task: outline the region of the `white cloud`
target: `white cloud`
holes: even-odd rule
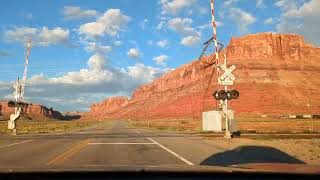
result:
[[[281,9],[282,13],[279,22],[276,27],[277,31],[281,33],[295,33],[302,34],[308,42],[312,42],[318,46],[320,46],[319,32],[318,31],[320,28],[320,1],[316,0],[306,1],[301,4],[298,4],[298,1],[288,0],[282,0],[275,3],[275,5]]]
[[[152,40],[148,40],[147,43],[149,45],[153,45],[153,41]]]
[[[112,49],[112,47],[110,46],[98,45],[97,43],[93,42],[89,42],[85,48],[86,51],[91,52],[95,52],[103,54],[104,53],[110,52]]]
[[[162,30],[163,29],[165,25],[165,21],[159,21],[161,22],[157,25],[156,29],[158,30]]]
[[[120,41],[115,41],[112,43],[116,46],[121,46],[122,44],[122,42]]]
[[[101,71],[105,68],[106,62],[106,58],[100,54],[96,54],[92,56],[91,56],[88,61],[87,63],[89,67],[90,70],[95,71]]]
[[[181,41],[180,43],[183,45],[191,47],[197,45],[200,41],[201,33],[191,26],[191,25],[193,22],[193,20],[189,18],[174,18],[170,20],[168,24],[170,29],[171,29],[183,35],[184,36]]]
[[[170,68],[162,69],[145,65],[140,63],[124,68],[120,69],[112,67],[108,64],[108,59],[104,56],[100,54],[95,54],[89,58],[87,64],[88,66],[77,71],[72,71],[56,77],[48,77],[43,74],[34,75],[27,80],[27,86],[25,96],[29,102],[40,103],[50,107],[50,106],[60,110],[69,110],[67,111],[83,109],[84,110],[88,108],[90,104],[101,100],[109,96],[116,95],[121,95],[130,96],[130,95],[134,89],[143,84],[150,82],[164,73],[164,72]],[[0,95],[7,97],[11,93],[12,82],[0,82]]]
[[[145,30],[146,26],[149,21],[148,19],[144,19],[141,23],[141,26],[142,30]]]
[[[271,18],[267,18],[264,22],[266,24],[272,24],[273,22],[273,18],[269,17]]]
[[[224,1],[223,5],[226,7],[232,6],[233,4],[238,2],[240,0],[228,0]]]
[[[245,34],[245,33],[249,33],[249,26],[254,23],[256,22],[256,17],[255,17],[251,14],[239,8],[230,8],[228,16],[231,18],[238,27],[240,31],[240,33]]]
[[[153,60],[157,63],[155,64],[161,65],[165,67],[168,65],[166,63],[168,59],[168,56],[163,54],[163,55],[158,56],[154,57],[153,56]]]
[[[170,1],[166,0],[161,0],[160,3],[162,6],[162,14],[171,14],[175,15],[182,10],[191,7],[195,2],[196,4],[197,0],[174,0]]]
[[[286,10],[297,9],[297,5],[295,0],[280,0],[276,2],[275,5],[276,6],[284,10]]]
[[[256,7],[259,8],[265,8],[266,7],[264,3],[264,0],[256,0]]]
[[[134,48],[130,48],[128,52],[127,53],[128,56],[132,58],[140,58],[141,57],[141,53],[138,49]]]
[[[60,27],[58,27],[51,29],[51,30],[46,27],[44,27],[40,29],[29,27],[16,27],[12,30],[9,30],[5,31],[4,36],[5,40],[11,42],[19,42],[24,43],[30,40],[32,41],[33,45],[45,46],[52,45],[60,44],[64,44],[68,43],[69,34],[69,30],[65,30]]]
[[[67,20],[71,20],[87,18],[91,18],[96,17],[98,13],[97,12],[96,10],[83,10],[79,7],[75,6],[65,6],[63,9],[62,13],[65,19]]]
[[[192,29],[191,25],[193,22],[193,20],[189,18],[174,18],[170,20],[169,20],[168,24],[169,28],[175,31],[184,35],[199,35],[199,31],[198,33],[193,27]]]
[[[164,72],[158,68],[156,68],[149,66],[145,66],[144,64],[140,63],[137,64],[133,66],[129,66],[127,70],[127,74],[132,78],[138,79],[139,80],[145,83],[148,82],[152,81],[154,79],[159,76]]]
[[[162,48],[163,48],[167,47],[169,43],[168,40],[161,40],[157,42],[157,45]]]
[[[131,18],[130,17],[123,14],[122,13],[119,9],[109,9],[101,16],[97,19],[97,21],[84,24],[79,27],[79,33],[84,35],[88,38],[95,38],[95,37],[107,35],[111,36],[115,36],[119,34],[119,32],[123,30],[123,28],[127,25]]]
[[[198,36],[187,36],[183,38],[182,39],[180,43],[181,43],[181,44],[186,46],[193,47],[199,44],[200,40],[200,37]]]

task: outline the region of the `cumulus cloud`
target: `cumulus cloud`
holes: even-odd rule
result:
[[[89,42],[85,48],[86,51],[89,52],[94,52],[102,54],[109,52],[113,49],[112,48],[111,46],[100,45],[94,42]]]
[[[255,17],[251,14],[239,8],[231,8],[230,7],[228,15],[230,19],[231,18],[238,27],[241,34],[249,33],[249,26],[254,23],[256,22],[256,17]]]
[[[182,10],[191,7],[195,2],[196,4],[197,0],[174,0],[170,1],[166,0],[161,0],[160,3],[162,6],[162,14],[171,14],[175,15]]]
[[[98,13],[97,12],[96,10],[83,10],[79,7],[75,6],[65,6],[63,9],[62,13],[65,19],[68,20],[74,20],[78,19],[91,18],[96,17]]]
[[[298,4],[298,1],[290,0],[282,0],[275,3],[275,5],[281,9],[282,13],[279,22],[276,27],[277,31],[283,33],[296,33],[304,35],[305,39],[309,42],[311,42],[320,47],[320,42],[318,29],[320,29],[320,1],[316,0],[306,1],[301,5]]]
[[[60,44],[67,44],[68,42],[69,34],[69,30],[65,30],[60,27],[52,28],[54,29],[49,29],[46,27],[44,27],[40,29],[29,27],[16,27],[13,29],[5,31],[4,36],[5,40],[9,42],[19,42],[24,43],[30,40],[32,41],[33,45],[46,46]]]
[[[224,1],[223,5],[226,7],[232,6],[233,4],[239,2],[239,0],[228,0]]]
[[[166,67],[167,66],[166,62],[167,64],[168,56],[163,54],[163,55],[158,56],[154,57],[153,56],[153,60],[157,63],[156,64]]]
[[[257,0],[256,3],[256,7],[259,8],[265,8],[266,7],[264,3],[264,0]]]
[[[115,41],[113,42],[114,46],[121,46],[122,44],[122,42],[117,40],[118,41]]]
[[[161,70],[159,69],[148,66],[141,64],[137,64],[121,70],[106,66],[106,58],[100,55],[94,55],[89,58],[88,64],[88,68],[82,69],[78,71],[73,72],[69,72],[61,77],[51,78],[47,78],[42,75],[32,77],[29,81],[30,86],[41,84],[49,84],[61,86],[67,86],[72,89],[76,89],[75,94],[77,91],[84,92],[99,92],[108,91],[114,93],[119,91],[123,91],[130,92],[140,84],[148,82],[161,74]],[[84,89],[80,90],[81,86],[85,86]],[[64,92],[67,93],[72,93],[70,92]],[[62,91],[64,89],[59,89]]]
[[[121,95],[130,96],[133,90],[139,86],[153,80],[163,74],[165,70],[140,63],[120,69],[113,67],[108,64],[108,60],[104,55],[98,54],[94,54],[88,59],[86,68],[83,68],[77,71],[68,72],[60,76],[54,77],[47,77],[46,75],[42,74],[35,75],[27,80],[27,86],[25,95],[27,100],[34,103],[41,103],[47,106],[51,106],[60,110],[68,110],[68,111],[81,109],[83,110],[88,108],[90,104],[100,101],[108,96],[117,95]],[[0,82],[0,93],[2,97],[4,96],[8,97],[12,90],[12,82]]]
[[[103,71],[101,70],[105,69],[106,62],[106,58],[100,54],[96,54],[92,56],[91,56],[88,61],[87,63],[89,67],[90,70],[94,71],[98,70],[96,71]]]
[[[140,58],[141,57],[141,53],[138,49],[134,48],[130,48],[128,52],[127,53],[128,56],[132,58]]]
[[[163,48],[167,47],[169,43],[168,40],[161,40],[157,42],[157,45],[162,48]]]
[[[144,64],[140,63],[137,64],[133,66],[129,66],[127,69],[127,74],[128,74],[130,78],[137,79],[140,81],[142,81],[144,83],[150,82],[151,81],[157,77],[164,73],[163,72],[161,69],[152,67],[150,66],[145,66]]]
[[[174,18],[170,20],[169,20],[168,24],[169,28],[175,31],[184,35],[199,35],[199,31],[198,33],[193,27],[192,29],[191,25],[193,22],[193,20],[189,18]]]
[[[131,19],[129,16],[125,15],[118,9],[109,9],[101,16],[97,19],[97,21],[84,24],[79,27],[79,34],[85,35],[88,38],[93,38],[101,36],[109,35],[110,36],[115,36],[119,34],[119,32],[123,30]]]
[[[181,44],[186,46],[193,47],[199,44],[200,40],[200,37],[198,36],[187,36],[183,38],[182,39],[180,43],[181,43]]]
[[[266,24],[272,24],[273,22],[273,18],[269,17],[271,18],[267,18],[264,22]]]
[[[182,38],[180,43],[183,45],[191,47],[197,45],[200,41],[201,33],[191,26],[193,22],[193,20],[189,18],[172,18],[168,23],[169,28],[183,35],[184,37]]]

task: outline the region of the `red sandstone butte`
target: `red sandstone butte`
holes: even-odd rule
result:
[[[51,108],[48,108],[39,104],[28,104],[28,105],[24,112],[25,113],[32,116],[33,117],[37,117],[41,119],[41,117],[46,117],[56,119],[61,119],[63,118],[60,112],[56,111]],[[8,116],[13,113],[14,113],[14,108],[10,107],[8,107],[8,102],[6,101],[1,101],[0,104],[0,115],[7,116]]]
[[[220,57],[223,58],[223,53],[227,55],[229,66],[234,63],[237,67],[234,72],[236,79],[234,86],[229,87],[240,90],[240,99],[231,101],[230,107],[239,113],[288,114],[293,113],[320,114],[320,49],[312,45],[305,42],[303,36],[292,34],[282,34],[260,33],[231,39],[229,45],[220,53]],[[133,93],[131,99],[124,97],[115,97],[109,98],[100,103],[91,105],[91,111],[86,114],[87,117],[101,119],[128,118],[161,118],[200,117],[202,112],[216,108],[216,102],[211,95],[217,88],[217,79],[215,73],[206,96],[204,97],[205,92],[213,67],[205,68],[197,61],[193,61],[178,68],[168,73],[148,84],[140,86]],[[311,109],[307,104],[309,103],[308,96],[311,100]]]

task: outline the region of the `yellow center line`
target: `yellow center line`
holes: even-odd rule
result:
[[[61,164],[66,160],[72,157],[73,156],[86,146],[88,145],[91,140],[89,139],[87,139],[76,145],[71,148],[58,156],[48,162],[47,165],[56,165]]]

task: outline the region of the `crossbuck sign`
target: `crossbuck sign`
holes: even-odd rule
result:
[[[233,65],[229,68],[227,68],[226,63],[225,64],[221,64],[220,67],[224,72],[219,78],[219,83],[223,85],[233,85],[233,81],[235,80],[235,76],[232,73],[232,71],[236,68],[235,65]]]

